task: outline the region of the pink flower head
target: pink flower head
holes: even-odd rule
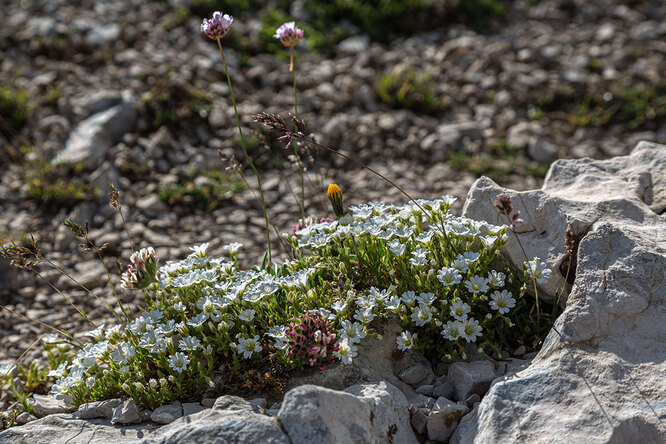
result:
[[[292,47],[300,43],[302,39],[304,34],[303,30],[296,27],[295,22],[287,22],[280,26],[273,37],[280,40],[285,47]]]
[[[203,19],[201,26],[201,31],[211,39],[219,39],[224,37],[228,32],[233,21],[233,17],[227,14],[223,14],[218,11],[213,13],[211,20]]]

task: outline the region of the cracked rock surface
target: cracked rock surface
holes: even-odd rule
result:
[[[496,380],[478,408],[462,420],[451,441],[455,443],[510,442],[567,442],[610,443],[631,442],[636,439],[649,443],[664,442],[666,410],[666,301],[666,219],[663,206],[666,174],[666,146],[641,141],[630,155],[603,161],[583,160],[558,161],[552,166],[541,190],[520,193],[500,187],[487,178],[480,178],[470,190],[464,211],[464,216],[496,221],[498,216],[488,202],[503,193],[511,195],[516,209],[526,216],[521,237],[528,252],[547,251],[550,264],[565,254],[563,247],[566,227],[570,227],[581,239],[578,247],[575,280],[564,311],[549,334],[541,351],[528,368]],[[522,263],[512,237],[506,246],[514,263]]]

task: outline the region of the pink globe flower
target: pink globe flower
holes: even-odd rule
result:
[[[287,22],[280,26],[273,37],[280,40],[285,47],[292,47],[300,43],[302,39],[304,34],[303,30],[296,27],[295,22]]]
[[[210,20],[204,18],[201,27],[201,31],[207,36],[212,39],[221,39],[227,34],[233,21],[233,17],[227,14],[223,14],[216,10]]]

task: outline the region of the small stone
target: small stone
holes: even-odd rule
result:
[[[466,406],[462,406],[454,404],[441,410],[431,412],[428,418],[427,428],[428,434],[428,438],[435,441],[443,441],[448,439],[453,433],[457,427],[462,416],[466,414],[469,410]]]
[[[432,396],[436,398],[442,397],[449,398],[453,396],[455,390],[453,384],[446,380],[443,384],[435,386],[433,390]]]
[[[183,412],[183,416],[186,416],[194,414],[202,411],[206,409],[199,403],[183,403],[182,406]]]
[[[73,412],[76,408],[70,401],[69,403],[64,400],[57,399],[53,396],[49,396],[34,394],[32,404],[37,417],[43,417],[52,414]]]
[[[168,209],[167,205],[156,195],[150,195],[141,199],[136,202],[136,207],[144,211],[152,213],[159,213],[166,212]]]
[[[434,406],[433,410],[442,410],[448,407],[450,407],[456,405],[456,403],[455,402],[443,397],[439,397],[435,403]]]
[[[260,413],[266,408],[267,404],[267,402],[265,398],[256,398],[248,401],[252,406],[254,410],[258,413]]]
[[[15,422],[20,425],[23,425],[35,420],[38,418],[28,412],[24,412],[22,413],[16,417],[16,421]]]
[[[111,419],[113,415],[113,410],[124,402],[120,399],[110,399],[110,400],[91,402],[83,404],[78,408],[78,417],[81,419],[104,418]]]
[[[465,404],[471,409],[473,405],[479,402],[480,402],[481,398],[478,394],[474,394],[465,400]]]
[[[401,380],[409,384],[413,385],[417,385],[427,377],[428,373],[428,369],[422,364],[417,364],[402,371],[397,375]]]
[[[428,385],[422,385],[416,388],[415,392],[422,394],[426,396],[432,396],[434,387],[434,385],[430,384],[426,384]]]
[[[113,410],[112,421],[113,424],[137,424],[141,422],[141,417],[139,413],[138,407],[134,401],[130,399],[131,400],[127,400]]]
[[[159,407],[154,410],[150,416],[151,420],[159,424],[168,424],[183,416],[183,411],[181,403],[179,401],[175,401],[175,402],[169,405],[164,405]]]
[[[517,356],[521,356],[525,354],[526,352],[526,348],[524,345],[520,345],[514,352],[514,355]]]
[[[485,361],[477,361],[469,363],[461,362],[455,363],[450,367],[448,377],[455,389],[455,394],[454,398],[457,400],[464,400],[475,393],[481,395],[485,394],[489,388],[491,383],[496,377],[493,362],[484,360]]]
[[[418,410],[413,414],[411,415],[410,422],[414,430],[419,434],[425,433],[427,426],[428,421],[428,417],[424,413]]]
[[[206,408],[212,408],[215,403],[216,399],[214,398],[205,398],[201,400],[201,405]]]
[[[338,44],[338,49],[343,52],[351,54],[357,54],[362,52],[368,49],[370,42],[370,38],[366,35],[358,35],[360,36],[355,36],[345,39]]]

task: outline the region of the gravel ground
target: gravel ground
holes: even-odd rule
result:
[[[5,242],[33,233],[47,255],[95,293],[114,301],[101,266],[91,252],[80,252],[75,239],[60,222],[67,217],[89,222],[92,238],[107,244],[108,265],[114,271],[113,256],[126,264],[131,250],[119,216],[108,206],[107,182],[117,184],[134,246],[153,246],[162,260],[183,258],[194,243],[211,242],[210,254],[223,256],[225,243],[244,243],[240,257],[245,265],[256,264],[265,249],[262,213],[250,189],[236,191],[209,210],[194,209],[186,203],[170,205],[159,199],[159,192],[181,182],[201,189],[211,184],[210,170],[226,171],[217,151],[242,159],[228,85],[215,43],[199,35],[199,17],[180,17],[166,1],[1,1],[3,25],[0,29],[0,85],[25,91],[30,108],[27,123],[18,133],[3,131],[2,150],[10,154],[19,146],[32,148],[22,159],[0,159],[0,234]],[[539,187],[548,164],[557,158],[606,157],[627,154],[639,139],[666,143],[666,84],[661,76],[666,70],[666,7],[662,1],[578,0],[541,0],[534,6],[523,0],[511,3],[506,18],[483,35],[456,24],[381,45],[360,36],[343,41],[328,55],[298,53],[299,113],[317,139],[373,167],[416,197],[433,198],[447,193],[460,198],[454,210],[459,211],[469,186],[482,172],[517,190]],[[294,103],[286,59],[266,54],[246,56],[229,47],[225,50],[243,125],[259,156],[270,215],[279,231],[290,231],[298,218],[298,173],[272,134],[267,136],[264,148],[251,116],[262,111],[287,114]],[[404,202],[402,195],[375,176],[330,153],[313,153],[315,167],[307,171],[307,214],[324,216],[320,202],[326,190],[316,184],[334,182],[341,186],[349,204],[372,200]],[[87,329],[84,321],[43,281],[0,262],[0,304],[73,333]],[[394,108],[382,100],[376,88],[383,73],[404,74],[411,70],[429,75],[439,106],[426,112]],[[13,361],[44,329],[4,311],[0,313],[0,363]],[[88,192],[79,202],[71,195],[58,203],[31,198],[37,183],[43,187],[67,179],[79,187],[92,184],[101,190],[97,197]],[[100,304],[59,273],[44,266],[42,274],[98,320],[111,320]],[[49,161],[75,142],[77,131],[87,149],[65,169],[49,169]],[[258,18],[246,17],[235,22],[231,31],[252,37],[259,25]],[[135,309],[141,298],[129,292],[121,297]],[[40,350],[30,351],[26,360],[39,358]],[[253,183],[250,169],[244,175]]]

